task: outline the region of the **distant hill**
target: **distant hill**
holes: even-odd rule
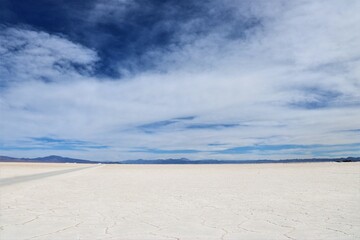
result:
[[[33,158],[16,158],[5,156],[0,156],[0,162],[35,162],[54,163],[97,163],[89,160],[86,160],[78,159],[63,157],[54,155],[50,155],[52,156]]]
[[[5,156],[0,156],[0,162],[32,162],[55,163],[73,163],[96,164],[100,163],[105,164],[242,164],[259,163],[257,164],[266,163],[285,163],[308,162],[360,162],[360,157],[334,158],[323,158],[301,159],[272,160],[216,160],[212,159],[198,160],[191,160],[186,158],[172,159],[161,159],[149,160],[141,159],[135,160],[115,161],[95,161],[79,159],[63,157],[54,155],[49,156],[34,158],[17,158]]]
[[[129,160],[120,162],[123,164],[238,164],[261,163],[285,163],[308,162],[356,162],[360,161],[360,157],[348,157],[346,158],[326,158],[298,159],[273,160],[265,160],[267,159],[261,160],[216,160],[212,159],[198,160],[190,160],[185,158],[175,159],[167,159],[147,160],[142,159],[134,160]]]

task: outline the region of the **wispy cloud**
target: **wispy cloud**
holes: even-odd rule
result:
[[[32,81],[55,82],[72,81],[88,75],[92,73],[93,64],[98,60],[97,53],[80,45],[72,42],[62,36],[52,35],[45,32],[32,30],[25,28],[19,28],[0,26],[0,55],[3,60],[0,64],[0,73],[1,79],[0,83],[2,86],[16,83],[17,82]]]

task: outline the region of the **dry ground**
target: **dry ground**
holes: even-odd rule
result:
[[[0,163],[0,240],[25,239],[57,239],[61,240],[74,239],[118,239],[122,240],[175,239],[188,240],[235,239],[360,239],[360,163],[311,163],[289,164],[227,165],[103,165],[16,163]]]

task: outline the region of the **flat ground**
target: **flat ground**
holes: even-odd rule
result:
[[[144,240],[153,239],[209,240],[214,239],[281,239],[360,239],[360,163],[313,163],[291,164],[227,165],[102,165],[15,163],[0,163],[0,236],[0,240],[25,239],[50,239],[54,240],[81,239],[87,240],[98,239]]]

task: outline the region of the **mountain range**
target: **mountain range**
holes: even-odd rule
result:
[[[52,155],[51,156],[32,158],[17,158],[5,156],[0,156],[0,162],[32,162],[55,163],[71,163],[94,164],[157,164],[238,164],[261,163],[285,163],[308,162],[360,162],[360,157],[333,158],[322,158],[300,159],[271,160],[216,160],[212,159],[196,160],[192,160],[185,158],[178,158],[148,160],[142,159],[133,160],[117,161],[95,161],[64,157],[60,156]]]

